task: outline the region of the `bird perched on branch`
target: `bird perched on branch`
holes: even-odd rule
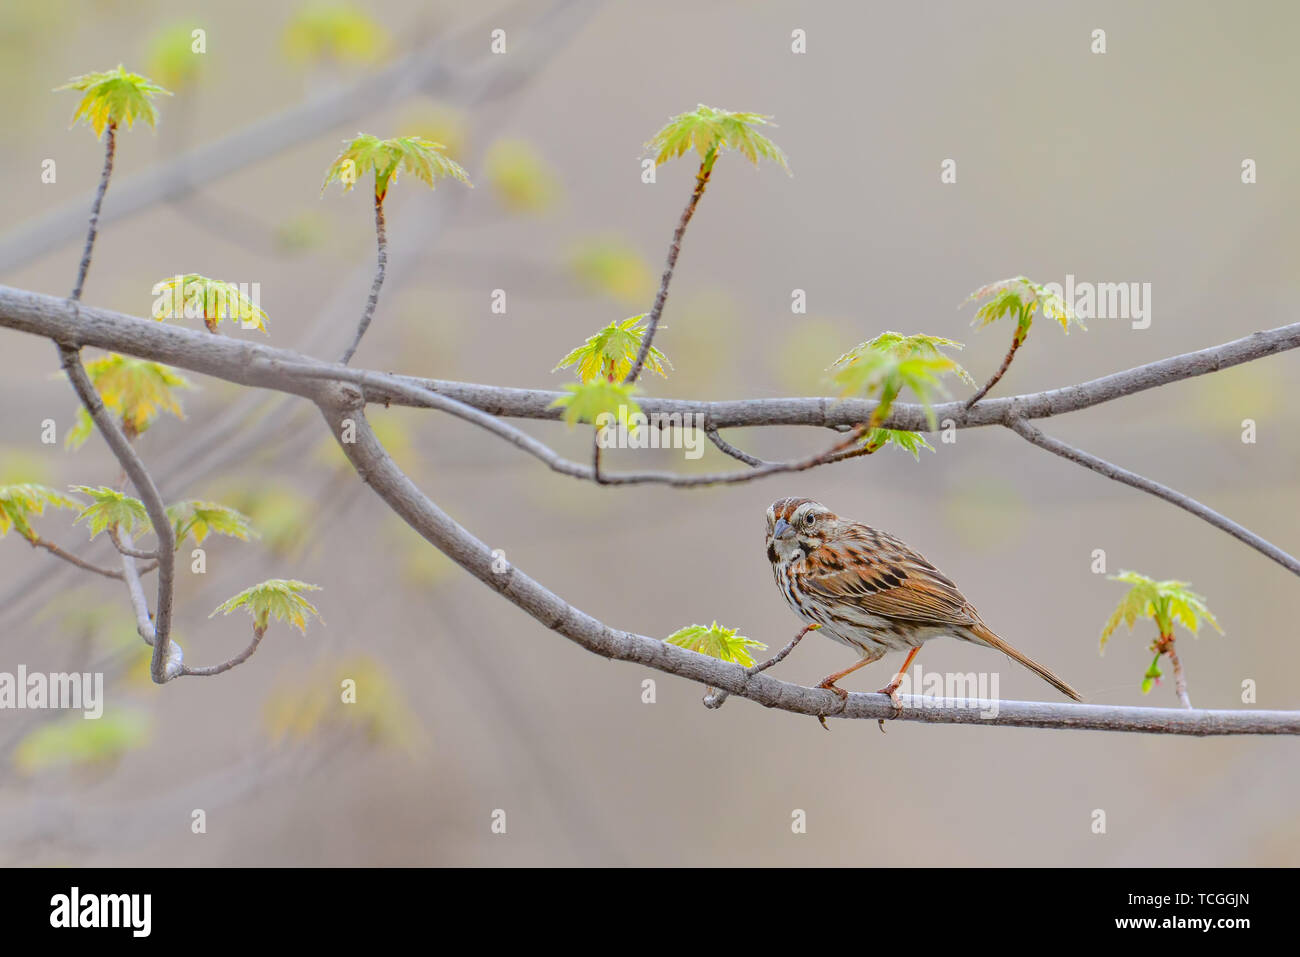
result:
[[[837,516],[822,504],[806,498],[783,498],[767,508],[767,552],[778,587],[798,616],[820,626],[820,632],[859,652],[860,661],[823,679],[818,685],[847,699],[847,695],[835,682],[892,651],[910,650],[898,674],[880,693],[889,694],[897,713],[902,710],[897,688],[923,643],[933,638],[950,636],[1000,651],[1037,674],[1073,700],[1083,700],[1077,691],[1055,674],[1008,644],[990,629],[956,586],[926,559],[893,536],[857,522]]]

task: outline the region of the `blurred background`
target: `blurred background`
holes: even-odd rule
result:
[[[353,335],[374,269],[372,213],[365,190],[319,192],[325,168],[355,132],[428,135],[466,165],[478,188],[399,181],[387,200],[391,265],[375,319],[353,365],[425,376],[550,389],[572,379],[552,366],[599,326],[648,310],[669,237],[693,185],[694,161],[672,162],[641,182],[642,144],[672,115],[703,104],[772,114],[794,176],[723,156],[685,242],[659,339],[675,371],[642,384],[650,394],[704,399],[829,394],[824,370],[838,354],[885,329],[949,336],[968,344],[960,360],[982,381],[1001,362],[1011,327],[972,331],[966,293],[1003,276],[1152,284],[1151,327],[1100,318],[1068,336],[1041,318],[995,396],[1065,385],[1296,320],[1297,7],[1284,3],[1155,3],[392,2],[356,4],[10,1],[0,6],[0,72],[9,91],[0,139],[0,283],[63,296],[71,286],[103,152],[87,128],[67,129],[76,94],[50,92],[70,76],[123,63],[169,87],[158,129],[122,133],[85,301],[147,316],[154,281],[185,272],[259,284],[272,344],[334,359]],[[0,671],[105,671],[108,703],[99,723],[58,712],[0,711],[0,862],[7,864],[440,864],[1279,865],[1300,863],[1296,742],[894,724],[883,736],[871,722],[817,722],[737,700],[708,712],[698,685],[585,653],[496,597],[409,531],[349,470],[309,404],[190,375],[183,422],[164,415],[138,442],[166,497],[217,499],[250,515],[259,540],[209,539],[206,575],[178,566],[175,631],[191,663],[221,662],[247,644],[247,620],[207,616],[223,598],[270,576],[315,581],[324,624],[273,628],[252,661],[221,677],[152,686],[122,585],[78,572],[12,534],[0,542]],[[1241,708],[1242,681],[1257,682],[1259,708],[1299,708],[1295,577],[1226,535],[1164,503],[1069,464],[998,428],[971,430],[915,460],[896,450],[811,472],[718,489],[598,488],[563,477],[483,432],[433,413],[371,409],[370,418],[406,470],[443,508],[527,573],[610,625],[658,637],[714,618],[778,649],[800,625],[774,586],[762,546],[764,508],[781,495],[804,495],[905,538],[953,577],[995,629],[1099,703],[1177,706],[1171,679],[1141,696],[1151,623],[1098,653],[1098,631],[1124,589],[1091,569],[1098,548],[1108,567],[1193,582],[1226,630],[1177,641],[1197,706]],[[1300,546],[1300,416],[1282,391],[1300,377],[1300,355],[1287,354],[1038,424],[1048,432],[1196,497],[1294,553]],[[48,341],[0,331],[0,483],[110,484],[118,469],[98,435],[75,453],[61,447],[77,408]],[[999,671],[1002,697],[1056,700],[1051,688],[990,652],[945,640],[917,659],[927,671]],[[845,648],[813,636],[772,673],[807,685],[852,662]],[[823,449],[830,433],[762,428],[726,436],[764,459]],[[715,470],[741,465],[710,450],[696,462],[671,449],[607,453],[607,467]],[[61,512],[42,517],[38,531],[81,555],[107,563],[111,549]],[[590,453],[590,430],[528,421],[521,426],[578,459]],[[874,691],[902,661],[894,655],[845,682]],[[358,704],[339,704],[340,680],[357,680]],[[60,444],[40,444],[45,418],[59,422]],[[792,289],[806,290],[808,313],[791,314]],[[507,314],[491,313],[492,290],[507,290]],[[957,183],[939,183],[943,160],[957,161]],[[1257,161],[1258,183],[1240,182],[1245,158]],[[506,53],[490,53],[491,30],[505,30]],[[190,53],[192,30],[205,30],[206,54]],[[193,810],[206,811],[207,833],[190,833]],[[1094,29],[1105,29],[1107,53],[1090,53]],[[57,161],[57,182],[41,183],[43,160]],[[807,53],[791,53],[793,30],[806,31]]]

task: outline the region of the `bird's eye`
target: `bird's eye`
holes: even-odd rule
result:
[[[805,517],[804,523],[807,528],[811,528],[814,526],[816,518],[814,514],[810,513]]]

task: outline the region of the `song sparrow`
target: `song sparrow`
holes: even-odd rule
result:
[[[767,509],[767,553],[778,585],[791,607],[805,620],[822,625],[819,631],[856,650],[862,658],[857,663],[822,680],[818,686],[848,697],[834,682],[891,651],[910,649],[910,653],[893,681],[880,691],[889,695],[897,710],[902,710],[897,688],[924,641],[946,635],[996,649],[1019,662],[1074,700],[1083,700],[1073,688],[1049,670],[1012,647],[987,627],[976,610],[939,570],[897,538],[863,524],[839,517],[821,504],[805,498],[783,498]]]

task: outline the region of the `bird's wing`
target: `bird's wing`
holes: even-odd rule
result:
[[[800,586],[803,591],[824,601],[845,601],[858,605],[870,613],[888,618],[939,624],[972,625],[981,621],[974,610],[952,582],[922,556],[894,537],[864,525],[854,524],[837,538],[837,548],[829,552],[823,548],[814,551],[805,561],[806,571],[800,577]]]

